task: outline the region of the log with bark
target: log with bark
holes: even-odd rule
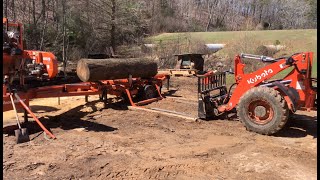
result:
[[[80,79],[85,82],[90,82],[102,80],[108,80],[128,78],[130,74],[134,78],[140,77],[143,78],[149,78],[155,76],[157,73],[157,63],[153,60],[141,58],[129,58],[125,59],[121,58],[122,59],[109,58],[111,59],[80,59],[77,64],[77,74]]]

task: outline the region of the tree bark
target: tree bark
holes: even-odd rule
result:
[[[116,41],[115,43],[116,37],[116,27],[115,23],[116,9],[116,2],[115,0],[111,0],[111,27],[110,34],[111,38],[110,43],[111,41],[111,47],[113,48],[114,54],[116,51]]]
[[[110,58],[112,59],[82,59],[78,61],[77,66],[77,74],[80,79],[85,82],[89,82],[103,80],[108,80],[128,78],[130,74],[134,78],[140,77],[145,78],[149,78],[155,76],[157,73],[157,62],[147,59],[134,58],[120,59]]]
[[[213,14],[212,16],[213,5],[208,3],[208,15],[209,13],[208,17],[209,15],[208,20],[205,31],[208,32],[212,19]]]
[[[13,21],[16,22],[16,13],[15,6],[15,2],[16,1],[12,0],[12,9],[13,17]]]
[[[8,0],[5,0],[5,17],[8,18]]]
[[[36,13],[35,4],[35,0],[33,0],[32,3],[32,11],[33,9],[32,13],[33,17],[33,22],[35,28],[36,26]]]
[[[62,26],[63,32],[63,39],[62,52],[63,66],[63,70],[65,77],[66,75],[66,69],[67,61],[66,57],[65,42],[66,30],[65,26],[66,22],[66,6],[65,8],[66,4],[65,5],[66,1],[67,0],[62,0],[62,8],[63,18],[62,16],[63,20]]]
[[[44,0],[42,0],[42,25],[43,23],[42,34],[40,44],[40,50],[43,50],[44,44],[44,40],[46,29],[47,23],[46,8],[46,1]]]

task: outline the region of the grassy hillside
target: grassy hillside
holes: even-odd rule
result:
[[[181,43],[186,43],[191,40],[195,39],[199,41],[203,41],[205,43],[221,43],[226,44],[226,48],[218,52],[223,54],[228,49],[228,45],[233,45],[237,43],[242,43],[246,38],[248,41],[253,40],[258,41],[266,45],[273,44],[278,40],[281,45],[285,45],[286,49],[281,51],[282,54],[292,54],[297,52],[310,51],[314,52],[314,56],[313,77],[317,77],[317,29],[308,29],[306,30],[281,30],[259,31],[236,31],[214,32],[199,32],[177,33],[164,33],[156,36],[150,37],[147,40],[154,43],[163,42],[178,41]]]

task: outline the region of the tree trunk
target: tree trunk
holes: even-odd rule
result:
[[[13,21],[16,22],[16,13],[15,6],[15,2],[16,1],[12,0],[12,9],[13,17]]]
[[[32,13],[31,8],[31,3],[29,0],[28,6],[29,10],[28,8],[28,23],[31,24],[31,11]]]
[[[85,82],[104,80],[108,80],[128,78],[130,74],[133,78],[137,77],[148,78],[155,76],[157,73],[157,63],[151,60],[147,59],[134,58],[120,59],[110,58],[112,59],[82,59],[78,61],[77,66],[77,74],[80,79]]]
[[[110,34],[111,38],[110,43],[111,41],[111,47],[112,47],[115,54],[116,50],[116,41],[115,43],[116,37],[115,38],[116,34],[116,27],[115,23],[116,9],[116,2],[115,0],[111,0],[111,27]]]
[[[212,19],[212,15],[213,5],[208,4],[208,13],[209,15],[208,20],[205,31],[207,32],[209,29]]]
[[[8,0],[5,0],[5,17],[8,18]]]
[[[262,21],[262,17],[263,9],[263,5],[260,10],[259,21],[260,24]]]
[[[62,0],[62,4],[63,22],[62,26],[63,30],[63,41],[62,50],[63,66],[64,75],[66,76],[66,69],[67,61],[66,57],[65,42],[66,30],[65,26],[66,14],[65,6],[66,0]]]
[[[43,23],[42,34],[40,44],[40,50],[43,50],[44,42],[45,33],[47,24],[46,8],[46,4],[45,0],[42,0],[42,25]]]
[[[33,17],[33,22],[35,28],[36,26],[36,13],[35,4],[35,0],[33,0],[32,3],[32,11],[33,9],[32,13]]]

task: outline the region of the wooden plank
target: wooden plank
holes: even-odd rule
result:
[[[175,77],[182,76],[187,77],[195,75],[197,72],[197,70],[191,69],[160,69],[159,68],[158,73],[166,73],[170,74],[170,75]]]
[[[159,109],[155,110],[156,109],[150,109],[146,108],[138,107],[129,106],[128,109],[131,110],[138,110],[150,112],[163,114],[164,115],[178,117],[184,119],[189,120],[193,122],[197,121],[198,118],[190,117],[191,116],[186,116],[181,114],[177,114],[177,112],[171,112],[168,110]]]
[[[151,108],[149,109],[154,110],[164,112],[175,114],[184,116],[188,117],[188,115],[184,113],[173,111],[164,109],[156,108]]]
[[[166,96],[166,98],[171,99],[177,102],[191,104],[198,105],[198,102],[194,100],[191,100],[186,98],[174,97]]]

